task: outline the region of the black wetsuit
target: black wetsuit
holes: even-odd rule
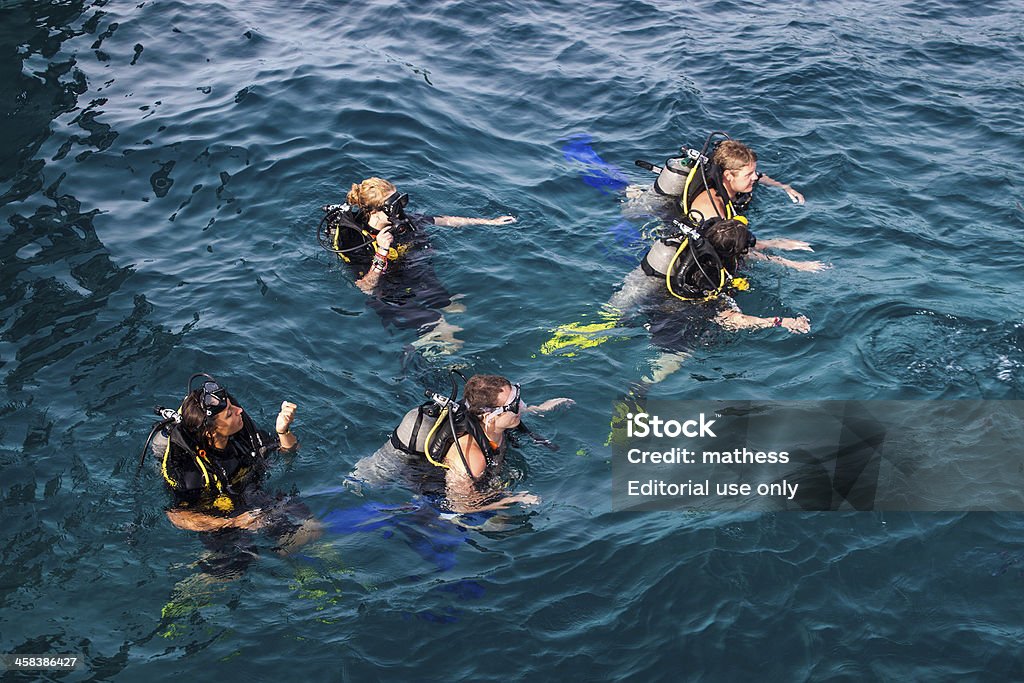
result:
[[[712,321],[717,313],[730,305],[727,297],[721,296],[716,299],[705,302],[685,302],[674,299],[664,300],[643,306],[640,311],[648,319],[645,327],[649,330],[652,345],[666,352],[691,354],[700,347],[709,345],[722,328]]]
[[[178,425],[172,430],[162,466],[165,483],[175,499],[172,508],[186,510],[216,517],[233,517],[256,508],[262,508],[268,514],[260,528],[261,532],[281,542],[311,516],[309,509],[297,498],[283,494],[273,495],[264,491],[262,487],[268,470],[267,453],[279,448],[279,441],[268,432],[257,430],[247,415],[243,414],[244,426],[241,431],[229,437],[225,449],[207,448],[200,449],[194,437]],[[233,578],[242,572],[258,555],[253,532],[243,529],[229,528],[200,534],[201,541],[210,552],[198,563],[205,573],[222,578]]]
[[[452,298],[436,275],[432,262],[433,251],[424,227],[434,224],[434,217],[420,214],[409,214],[410,219],[416,227],[416,231],[410,231],[403,235],[396,235],[392,248],[399,252],[399,258],[390,264],[387,272],[381,277],[375,292],[368,298],[368,305],[378,313],[385,327],[391,325],[398,329],[419,329],[436,322],[442,317],[441,309],[452,303]],[[362,278],[369,269],[369,264],[351,263],[356,279]]]
[[[244,430],[228,438],[228,443],[223,450],[214,448],[204,449],[205,457],[201,454],[191,453],[182,448],[172,448],[166,460],[166,480],[175,500],[175,506],[216,516],[221,515],[234,516],[254,506],[247,498],[260,489],[267,469],[266,458],[244,436]],[[259,436],[266,445],[278,443],[266,432],[259,431]]]

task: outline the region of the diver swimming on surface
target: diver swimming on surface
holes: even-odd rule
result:
[[[371,177],[351,186],[344,204],[323,207],[326,212],[318,227],[318,240],[325,249],[336,254],[354,269],[358,288],[369,296],[370,305],[377,311],[385,325],[391,324],[400,329],[417,329],[421,335],[417,345],[439,344],[458,347],[453,334],[460,330],[446,322],[442,313],[462,311],[438,279],[431,262],[429,242],[423,228],[428,225],[455,227],[470,225],[502,225],[514,223],[517,218],[507,215],[491,219],[454,216],[431,216],[405,212],[409,196],[398,192],[393,183],[378,177]]]
[[[618,311],[628,311],[663,287],[674,298],[695,303],[718,302],[714,321],[726,329],[755,329],[767,327],[783,327],[792,333],[806,333],[809,329],[809,321],[803,316],[792,318],[763,318],[743,314],[731,295],[750,288],[746,280],[736,276],[744,258],[756,247],[757,240],[741,220],[714,218],[705,221],[696,229],[677,222],[677,231],[658,239],[652,246],[638,268],[628,275],[624,284],[608,304]]]
[[[682,148],[683,156],[670,158],[660,168],[638,159],[636,165],[659,173],[652,189],[655,196],[666,198],[677,218],[693,227],[710,218],[736,219],[748,223],[745,213],[752,200],[755,187],[759,184],[782,188],[794,203],[803,204],[805,200],[802,194],[790,186],[757,171],[757,155],[752,149],[720,132],[711,132],[701,150]],[[824,269],[824,264],[816,261],[796,261],[763,253],[765,249],[798,250],[813,251],[807,242],[785,238],[763,239],[749,252],[749,258],[768,261],[798,270],[812,272]],[[642,189],[635,187],[627,188],[627,197],[636,198],[644,193]],[[716,136],[723,138],[717,141],[709,155],[708,150]]]
[[[199,372],[190,378],[186,395],[178,411],[161,409],[162,421],[156,425],[150,435],[156,449],[162,446],[160,469],[166,486],[174,500],[166,512],[168,520],[179,529],[202,532],[203,543],[216,552],[247,542],[237,534],[260,530],[278,540],[280,552],[287,552],[319,536],[319,529],[305,505],[290,496],[268,494],[262,487],[269,466],[268,457],[274,450],[293,451],[298,447],[298,439],[291,430],[296,408],[295,403],[283,402],[276,419],[274,435],[259,429],[231,394],[211,376]],[[196,379],[204,380],[198,388],[191,388]],[[152,438],[162,429],[159,443]],[[256,553],[249,550],[244,564]]]
[[[384,447],[358,463],[352,475],[355,480],[378,483],[383,480],[400,479],[422,493],[442,498],[442,505],[453,512],[462,513],[502,509],[514,503],[536,504],[540,498],[527,492],[506,494],[505,454],[513,432],[520,432],[554,451],[558,448],[532,432],[522,423],[521,416],[527,412],[539,414],[574,402],[567,398],[550,399],[536,406],[529,406],[521,399],[520,386],[498,375],[474,375],[465,381],[462,399],[457,399],[457,387],[453,370],[452,393],[447,396],[428,392],[429,400],[407,413]]]
[[[711,319],[718,327],[730,330],[782,327],[793,333],[806,333],[810,328],[806,316],[765,318],[743,314],[732,295],[749,288],[748,280],[737,275],[745,260],[755,254],[760,241],[752,234],[744,221],[714,217],[700,223],[697,227],[675,220],[657,237],[638,267],[628,274],[619,289],[602,309],[598,320],[592,323],[576,322],[553,328],[554,335],[540,347],[541,354],[574,356],[579,349],[595,347],[611,339],[632,336],[622,324],[642,311],[650,318],[647,328],[655,345],[678,355],[681,346],[689,351],[703,334],[693,323],[710,319],[702,313],[713,307]],[[678,306],[679,300],[698,305]]]
[[[644,308],[647,314],[653,343],[671,354],[678,354],[681,347],[691,348],[693,339],[683,338],[693,332],[687,321],[694,314],[675,305],[680,300],[709,311],[711,320],[721,328],[732,330],[781,327],[791,333],[802,334],[810,330],[810,322],[806,316],[786,317],[761,317],[743,313],[732,296],[749,288],[748,281],[736,275],[744,260],[755,248],[757,240],[742,221],[734,219],[711,218],[695,229],[678,222],[674,223],[676,230],[655,242],[639,266],[627,276],[623,284],[607,305],[619,318],[616,325]],[[663,358],[658,361],[660,375],[665,376],[675,369],[678,359]]]

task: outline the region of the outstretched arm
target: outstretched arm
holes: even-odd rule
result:
[[[800,204],[804,204],[805,200],[804,196],[789,185],[776,180],[770,177],[766,174],[761,174],[759,178],[759,182],[767,186],[774,187],[779,187],[783,189],[789,197],[793,203]]]
[[[744,314],[737,308],[731,308],[718,313],[715,318],[716,323],[729,330],[750,329],[761,329],[773,327],[782,327],[792,333],[802,334],[808,332],[810,328],[809,320],[806,316],[800,315],[794,318],[779,317],[771,318],[763,318]]]
[[[504,215],[493,219],[452,216],[434,216],[434,224],[446,227],[460,227],[468,225],[499,225],[510,224],[516,222],[516,217],[508,215]]]
[[[549,399],[536,406],[529,405],[525,408],[525,412],[541,414],[552,410],[561,406],[571,406],[575,404],[575,401],[569,398],[552,398],[554,399]]]
[[[749,252],[748,256],[753,260],[765,261],[771,263],[776,263],[799,271],[810,272],[817,272],[827,269],[826,265],[819,261],[795,261],[774,255],[768,255],[756,249]],[[757,246],[761,246],[760,240]]]
[[[178,509],[168,510],[166,514],[170,522],[179,529],[194,531],[214,531],[233,528],[256,530],[263,525],[261,509],[257,508],[242,513],[234,517],[219,517],[188,510]]]
[[[504,509],[515,503],[521,503],[525,505],[535,505],[540,503],[540,497],[526,492],[522,492],[516,494],[510,495],[493,502],[482,505],[472,505],[457,501],[449,497],[449,507],[455,512],[460,514]]]
[[[809,243],[804,241],[786,238],[767,238],[763,239],[759,238],[755,246],[755,250],[773,249],[788,250],[792,250],[813,251]]]

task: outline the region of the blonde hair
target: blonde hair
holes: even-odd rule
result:
[[[753,150],[737,140],[728,139],[721,142],[717,145],[712,157],[712,161],[724,170],[737,171],[748,165],[757,161],[757,155]]]
[[[387,198],[397,190],[391,182],[378,177],[371,177],[357,184],[353,184],[345,200],[351,205],[365,209],[379,209]]]

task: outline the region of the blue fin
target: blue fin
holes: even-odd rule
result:
[[[591,136],[584,134],[577,134],[566,139],[561,150],[566,161],[578,163],[583,166],[580,171],[583,182],[605,193],[612,194],[622,192],[629,183],[628,179],[622,169],[606,162],[591,147]]]

